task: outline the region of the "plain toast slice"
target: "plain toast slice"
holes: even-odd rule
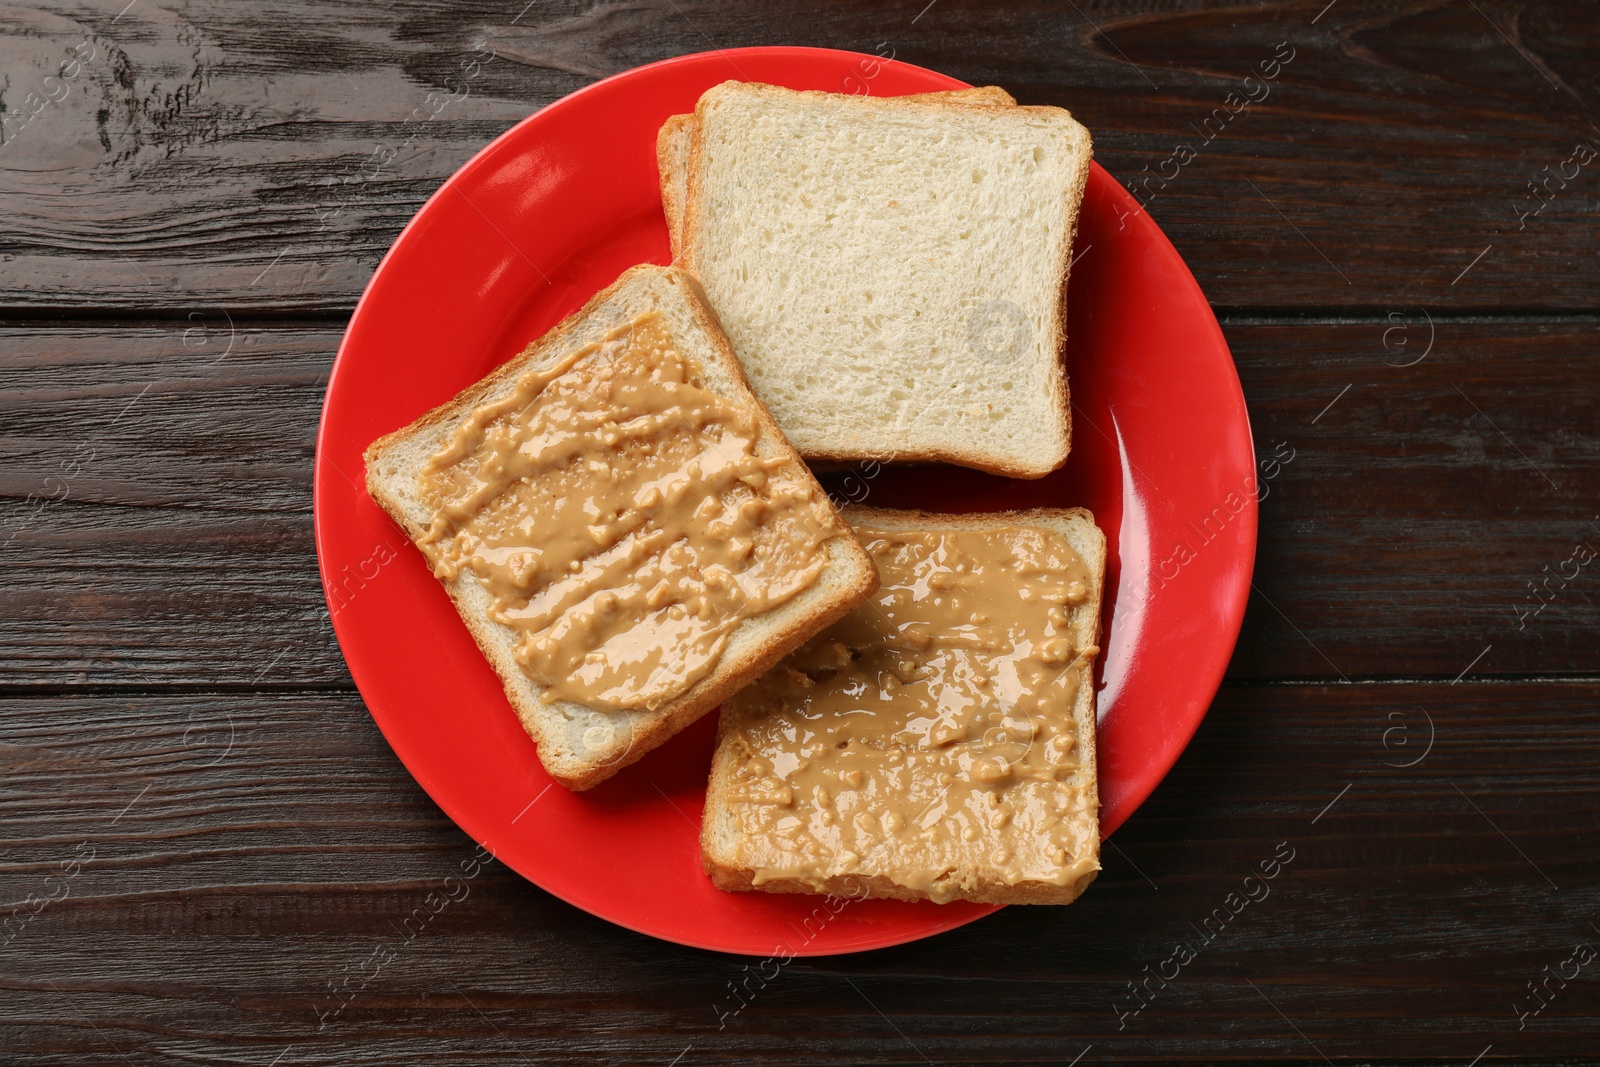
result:
[[[977,615],[941,633],[927,633],[928,597],[954,596],[945,610],[967,612],[962,580],[997,589],[995,574],[981,578],[967,565],[958,540],[937,538],[912,570],[879,540],[882,585],[876,595],[724,705],[701,828],[703,863],[716,886],[728,890],[1011,903],[1070,903],[1098,872],[1098,810],[1094,681],[1106,540],[1088,511],[1052,509],[961,515],[846,507],[844,513],[870,545],[877,531],[923,534],[986,533],[1024,547],[1007,558],[1036,569],[1019,582],[1015,609],[996,620]],[[1059,534],[1080,560],[1055,573],[1083,584],[1039,633],[1023,629],[1023,597],[1043,607],[1052,576],[1026,538],[1029,530]],[[1015,657],[1021,653],[1068,665],[1058,674],[1026,674]],[[1009,653],[985,666],[973,647]],[[1069,672],[1078,672],[1075,691],[1058,687]],[[1010,633],[996,637],[995,621]]]
[[[603,710],[566,700],[546,702],[542,686],[517,663],[517,632],[491,618],[492,599],[483,582],[468,567],[441,581],[501,683],[551,776],[569,789],[584,790],[613,775],[713,708],[793,648],[859,603],[876,586],[876,575],[869,559],[750,389],[739,364],[692,277],[674,268],[639,266],[628,271],[578,311],[491,374],[406,427],[378,439],[365,451],[368,494],[420,545],[436,515],[425,494],[424,471],[475,411],[512,395],[526,376],[553,373],[582,349],[648,316],[663,327],[676,349],[701,373],[705,389],[747,413],[756,428],[754,454],[776,465],[794,485],[807,487],[816,504],[816,539],[827,557],[815,582],[774,609],[742,620],[728,637],[712,670],[675,698],[652,708]],[[553,388],[598,355],[590,355],[560,371],[544,388]]]
[[[799,451],[809,459],[945,461],[1018,477],[1040,477],[1063,464],[1070,448],[1070,403],[1063,361],[1067,285],[1077,221],[1092,155],[1090,134],[1063,109],[843,96],[729,81],[704,93],[695,111],[680,263],[698,276],[757,392]]]
[[[671,250],[675,259],[679,255],[682,243],[683,214],[688,191],[688,169],[692,144],[694,114],[688,113],[669,117],[658,132],[657,159],[663,207],[668,227]],[[1015,106],[1016,101],[1008,92],[998,86],[982,86],[965,89],[904,96],[896,99],[928,101],[946,100],[991,106]]]

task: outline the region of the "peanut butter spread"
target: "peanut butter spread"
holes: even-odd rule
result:
[[[550,702],[566,700],[608,711],[656,708],[684,693],[714,669],[738,624],[781,605],[816,583],[827,562],[825,541],[840,530],[798,462],[785,455],[762,456],[755,412],[707,389],[701,366],[677,351],[658,313],[651,312],[544,369],[524,373],[510,393],[473,411],[424,469],[424,498],[435,514],[419,543],[441,581],[469,572],[490,594],[489,618],[517,632],[517,661]]]
[[[729,803],[741,866],[754,870],[754,884],[794,879],[821,890],[829,878],[879,876],[938,901],[949,901],[982,884],[1036,882],[1060,886],[1098,869],[1098,804],[1092,764],[1086,765],[1073,707],[1098,649],[1073,639],[1072,614],[1091,595],[1091,575],[1061,534],[1042,529],[894,532],[857,528],[882,578],[879,594],[786,659],[732,702],[738,759]]]

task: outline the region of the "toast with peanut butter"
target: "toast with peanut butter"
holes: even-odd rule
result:
[[[881,581],[877,593],[724,705],[701,829],[703,864],[721,889],[879,897],[913,900],[1062,904],[1075,900],[1099,870],[1094,676],[1106,540],[1087,511],[1048,509],[991,514],[947,515],[847,507],[844,512],[874,560]]]
[[[672,268],[640,265],[502,367],[410,425],[375,441],[366,452],[367,490],[421,549],[493,669],[551,776],[569,789],[588,789],[640,758],[861,602],[877,585],[870,559],[753,393],[693,277]]]
[[[657,134],[657,161],[664,214],[668,225],[670,245],[674,257],[678,256],[682,243],[683,213],[688,194],[689,168],[695,117],[693,113],[670,116]],[[1016,100],[1007,92],[998,86],[981,86],[967,89],[908,95],[894,98],[909,101],[948,101],[993,106],[1015,106]]]

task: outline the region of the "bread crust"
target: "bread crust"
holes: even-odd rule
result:
[[[981,530],[1012,526],[1039,527],[1063,534],[1078,524],[1086,524],[1094,551],[1082,557],[1094,580],[1088,597],[1074,612],[1074,631],[1098,646],[1107,541],[1086,508],[1041,508],[995,512],[956,514],[847,505],[842,514],[853,525],[896,530]],[[885,875],[846,874],[828,878],[818,888],[798,879],[778,879],[755,885],[755,872],[718,851],[716,818],[724,791],[730,787],[738,756],[734,740],[738,730],[734,717],[725,710],[720,718],[701,836],[702,864],[715,887],[725,890],[837,895],[864,898],[927,900],[927,895],[898,884]],[[1099,873],[1097,869],[1061,886],[1034,881],[1010,885],[994,882],[982,883],[974,890],[961,893],[959,899],[996,904],[1068,904],[1077,898]],[[1082,685],[1073,712],[1078,731],[1082,765],[1092,768],[1087,788],[1098,789],[1097,729],[1094,686]]]
[[[715,887],[728,892],[757,891],[785,894],[826,895],[856,899],[889,899],[915,902],[930,900],[927,895],[901,886],[885,876],[844,875],[824,880],[815,888],[808,883],[789,879],[773,880],[758,886],[751,880],[751,872],[736,867],[708,867],[708,873]],[[987,885],[974,892],[964,893],[958,898],[963,901],[1001,905],[1021,904],[1062,905],[1072,903],[1099,874],[1098,870],[1088,872],[1074,882],[1059,887],[1037,882],[1020,883],[1014,886]]]
[[[1092,160],[1093,145],[1090,133],[1064,109],[1044,106],[1023,106],[1014,104],[1004,110],[1026,112],[1066,120],[1085,145],[1063,202],[1064,240],[1058,268],[1057,299],[1054,303],[1053,340],[1054,358],[1050,365],[1048,388],[1061,418],[1059,445],[1030,462],[969,449],[938,447],[904,450],[895,455],[896,462],[943,462],[977,469],[998,475],[1029,480],[1043,477],[1064,465],[1070,451],[1072,420],[1070,394],[1065,367],[1067,289],[1077,222]],[[674,242],[674,259],[698,274],[696,234],[701,230],[704,198],[701,179],[702,121],[707,105],[729,86],[766,95],[797,96],[825,99],[865,109],[930,108],[972,113],[997,110],[997,105],[929,94],[911,97],[870,97],[811,90],[800,91],[759,83],[729,80],[704,92],[693,116],[682,232]],[[852,448],[812,448],[803,453],[808,460],[845,463],[871,458]],[[663,139],[658,135],[658,163]]]
[[[663,213],[667,224],[671,254],[675,263],[681,253],[682,237],[681,233],[684,213],[683,192],[687,178],[680,167],[680,150],[681,138],[692,135],[689,126],[695,116],[691,113],[670,116],[658,131],[656,147],[659,186],[663,203]]]
[[[877,588],[877,571],[830,503],[824,504],[840,528],[825,543],[830,559],[824,574],[854,573],[806,614],[786,617],[757,648],[725,653],[713,670],[684,693],[658,708],[646,721],[631,724],[626,750],[618,757],[601,761],[565,758],[560,739],[547,727],[546,718],[559,705],[545,705],[538,697],[543,690],[516,665],[503,630],[468,603],[468,582],[476,582],[467,572],[442,583],[483,654],[499,676],[507,696],[551,776],[570,790],[581,791],[599,784],[662,743],[752,681],[794,648],[851,610]],[[758,447],[768,455],[787,454],[820,501],[828,499],[758,400],[695,279],[676,268],[643,265],[632,268],[516,357],[403,428],[378,438],[365,452],[367,489],[371,496],[414,542],[427,530],[410,516],[405,502],[376,470],[386,452],[445,424],[454,424],[549,354],[567,351],[592,314],[644,274],[659,273],[662,279],[683,287],[691,313],[711,344],[712,355],[735,384],[732,398],[751,408],[759,428]],[[820,582],[770,615],[823,587]],[[741,628],[768,618],[765,614],[743,622]]]

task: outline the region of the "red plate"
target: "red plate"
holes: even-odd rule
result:
[[[755,955],[840,953],[898,944],[960,926],[994,910],[988,905],[868,901],[830,912],[820,898],[717,891],[701,870],[697,836],[715,719],[712,715],[610,781],[583,795],[552,785],[491,671],[417,551],[363,491],[363,448],[488,373],[637,262],[670,262],[653,155],[657,129],[670,114],[691,111],[701,91],[730,77],[812,89],[894,95],[962,87],[944,74],[848,52],[787,47],[743,49],[681,57],[616,75],[552,104],[499,137],[446,182],[405,229],[378,269],[356,309],[332,371],[319,435],[314,493],[317,543],[333,624],[354,678],[383,734],[418,782],[459,826],[523,876],[573,905],[633,930],[690,946]],[[1027,484],[944,467],[859,473],[836,488],[879,505],[958,511],[1036,505],[1089,506],[1110,540],[1100,685],[1100,776],[1104,832],[1118,827],[1165,775],[1197,727],[1223,676],[1245,609],[1256,536],[1255,460],[1241,388],[1221,331],[1193,277],[1156,225],[1106,172],[1095,165],[1089,179],[1070,286],[1068,363],[1074,410],[1073,450],[1065,469]]]

